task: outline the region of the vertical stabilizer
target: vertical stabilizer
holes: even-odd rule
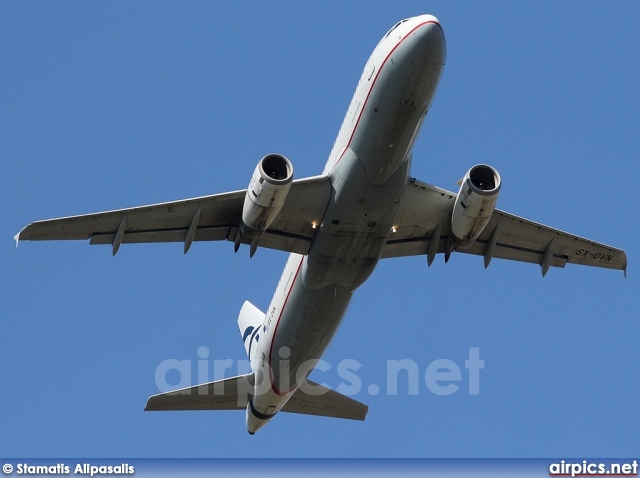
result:
[[[248,301],[245,301],[239,314],[238,321],[238,325],[248,358],[251,360],[254,354],[252,353],[255,349],[260,337],[261,331],[265,316],[265,314]]]

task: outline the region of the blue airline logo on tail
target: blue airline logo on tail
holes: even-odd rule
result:
[[[250,335],[250,341],[247,350],[248,357],[251,361],[251,352],[252,344],[254,340],[258,343],[259,339],[259,327],[248,326],[245,330],[243,334],[243,343],[246,343],[247,337],[248,339]]]

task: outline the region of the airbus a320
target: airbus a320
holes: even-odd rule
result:
[[[553,229],[496,209],[502,177],[492,166],[481,164],[471,167],[460,181],[458,192],[451,192],[410,177],[413,146],[431,104],[445,64],[446,48],[442,26],[435,16],[421,15],[398,22],[380,41],[367,61],[323,172],[317,176],[293,180],[293,164],[281,154],[268,154],[259,161],[245,190],[120,210],[34,222],[18,233],[15,240],[89,239],[91,244],[110,245],[114,255],[123,243],[182,242],[186,254],[194,241],[230,241],[236,251],[246,244],[252,257],[259,246],[291,253],[266,313],[246,301],[237,317],[240,332],[253,372],[150,397],[145,410],[246,410],[246,429],[253,435],[280,411],[363,420],[369,407],[307,379],[339,326],[355,290],[367,280],[381,258],[424,255],[429,265],[439,253],[447,261],[453,252],[482,256],[486,268],[494,257],[538,264],[544,277],[549,269],[572,263],[626,271],[627,257],[621,250]]]

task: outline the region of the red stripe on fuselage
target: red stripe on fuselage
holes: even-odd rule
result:
[[[269,352],[269,358],[268,362],[269,370],[269,375],[273,391],[280,396],[285,395],[293,391],[296,387],[286,392],[280,392],[274,383],[273,374],[272,360],[273,348],[279,324],[287,304],[289,298],[295,284],[301,268],[305,255],[301,259],[287,295],[283,304],[282,308],[275,326],[274,332],[272,336]]]

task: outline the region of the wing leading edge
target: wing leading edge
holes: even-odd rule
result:
[[[17,245],[20,240],[90,240],[90,244],[111,244],[114,255],[122,243],[183,242],[185,254],[189,249],[193,241],[233,240],[240,223],[246,189],[232,192],[124,209],[34,222],[25,227],[14,237]],[[289,196],[279,216],[261,238],[259,246],[303,254],[307,253],[315,231],[312,224],[320,221],[329,201],[331,190],[331,184],[327,176],[316,176],[293,181]]]
[[[458,252],[483,256],[486,268],[493,257],[537,264],[541,265],[543,276],[550,266],[563,267],[568,263],[615,269],[624,271],[626,277],[627,259],[624,251],[552,228],[496,209],[489,223],[472,246],[466,249],[455,249]],[[394,232],[390,237],[382,254],[382,258],[418,255],[432,256],[437,253],[447,253],[451,231],[451,216],[457,194],[413,179],[408,186],[400,207],[400,216]]]

